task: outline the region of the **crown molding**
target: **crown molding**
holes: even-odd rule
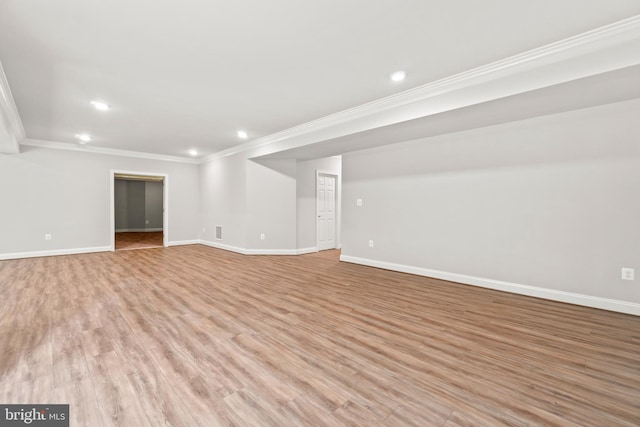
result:
[[[25,131],[5,74],[1,62],[0,65],[0,127],[4,121],[6,128],[6,132],[10,140],[7,144],[0,141],[0,153],[9,153],[14,154],[19,152],[19,144],[26,136]]]
[[[235,154],[299,138],[303,139],[313,133],[323,131],[369,117],[391,114],[397,109],[445,95],[476,87],[484,83],[505,80],[515,75],[527,73],[537,69],[545,69],[551,65],[574,59],[578,57],[604,51],[613,47],[640,40],[640,14],[635,16],[515,55],[508,58],[475,68],[402,92],[345,110],[278,132],[254,140],[204,157],[199,162],[204,163]],[[301,142],[299,147],[319,140]],[[627,61],[637,65],[638,60],[631,58]],[[395,121],[397,122],[418,117],[405,117]],[[563,78],[567,78],[566,70],[562,70]],[[547,85],[554,84],[553,79],[549,79]],[[601,68],[591,73],[603,72]],[[577,67],[585,65],[578,61]],[[497,98],[506,95],[501,95],[496,91]]]
[[[118,156],[136,158],[193,164],[198,164],[202,162],[197,159],[187,158],[183,157],[157,154],[117,149],[106,148],[87,145],[83,145],[43,140],[33,139],[26,139],[21,142],[21,145],[28,146],[51,149],[73,151],[97,154]]]

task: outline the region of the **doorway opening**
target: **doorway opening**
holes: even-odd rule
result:
[[[337,241],[337,225],[338,221],[337,214],[337,194],[338,176],[334,174],[322,172],[318,171],[316,175],[316,227],[317,239],[316,246],[318,251],[338,248]]]
[[[111,250],[141,249],[167,246],[168,238],[168,175],[162,174],[122,171],[111,171]]]

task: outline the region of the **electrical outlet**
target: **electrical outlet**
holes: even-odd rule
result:
[[[149,220],[147,219],[145,222],[145,224],[149,224]]]
[[[260,234],[260,240],[264,240],[263,241],[267,238],[266,237],[264,233]]]
[[[369,240],[369,247],[372,247],[370,248],[374,247],[374,242],[373,240]]]
[[[633,268],[622,268],[621,272],[621,276],[622,280],[629,280],[634,281],[635,271]]]
[[[356,205],[357,207],[361,207],[363,204],[363,203],[362,199],[356,199]]]
[[[52,240],[52,235],[50,234],[45,234],[45,240]]]

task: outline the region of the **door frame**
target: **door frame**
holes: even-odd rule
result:
[[[169,198],[169,194],[168,190],[169,186],[169,174],[137,171],[119,170],[112,170],[110,172],[110,241],[111,251],[115,251],[115,175],[120,174],[144,176],[163,177],[163,246],[167,247],[169,242],[168,238],[169,232],[169,206],[168,202]]]
[[[318,184],[320,175],[335,177],[335,182],[336,190],[334,194],[335,220],[334,249],[338,249],[341,247],[340,240],[340,219],[341,209],[340,202],[341,198],[339,195],[341,190],[340,187],[340,174],[334,171],[320,170],[316,170],[315,191],[314,190],[316,210],[315,211],[315,218],[314,222],[315,226],[316,246],[316,251],[319,251],[318,230],[319,204],[318,206]]]

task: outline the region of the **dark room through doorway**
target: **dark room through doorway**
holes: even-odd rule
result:
[[[114,174],[114,250],[122,250],[152,248],[164,246],[164,176],[154,176],[127,174]]]

